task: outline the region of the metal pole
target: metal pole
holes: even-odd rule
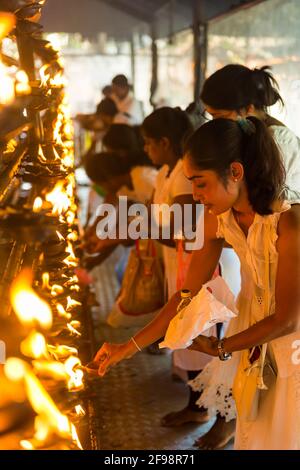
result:
[[[150,101],[151,105],[155,107],[155,103],[153,102],[153,98],[157,89],[158,85],[158,51],[156,41],[156,27],[155,20],[154,20],[151,26],[152,48],[151,46],[152,52],[152,75],[150,91]]]
[[[196,0],[194,6],[194,22],[193,26],[194,42],[194,100],[198,101],[205,78],[206,73],[207,61],[207,24],[204,19],[203,4],[203,0]]]

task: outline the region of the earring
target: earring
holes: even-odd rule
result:
[[[234,169],[233,168],[232,173],[233,181],[236,182],[238,181],[238,174],[236,170]]]

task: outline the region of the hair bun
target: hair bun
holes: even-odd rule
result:
[[[254,68],[252,71],[252,75],[255,88],[257,92],[257,100],[262,103],[264,107],[269,107],[279,102],[283,105],[285,105],[279,93],[279,87],[277,82],[273,76],[271,72],[271,66],[264,66],[260,68]]]

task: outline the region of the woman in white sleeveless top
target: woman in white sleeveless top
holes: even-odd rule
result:
[[[286,172],[286,177],[283,197],[292,203],[297,202],[300,198],[300,139],[288,128],[268,114],[269,107],[277,103],[284,104],[279,92],[277,83],[268,67],[256,68],[252,70],[242,65],[236,64],[229,64],[215,72],[205,81],[201,95],[201,99],[213,119],[219,118],[236,119],[252,115],[263,121],[269,129],[280,151]],[[209,431],[196,440],[196,445],[203,449],[210,449],[222,447],[234,436],[235,425],[233,421],[236,417],[235,407],[228,401],[231,391],[232,384],[226,381],[229,386],[225,387],[222,373],[218,384],[218,376],[212,370],[215,387],[215,398],[213,398],[213,389],[211,385],[209,391],[204,392],[199,402],[200,407],[206,406],[217,415],[217,419]],[[208,368],[203,375],[203,382],[199,389],[205,388],[209,380],[210,369]],[[232,266],[236,268],[236,261]],[[237,324],[233,322],[232,327]],[[227,264],[227,268],[231,265]]]
[[[276,374],[265,392],[255,421],[248,421],[241,415],[238,420],[235,448],[240,449],[300,449],[300,434],[298,430],[300,419],[300,394],[298,362],[295,350],[300,341],[300,208],[298,203],[290,207],[282,198],[282,187],[284,183],[284,170],[277,147],[265,125],[254,117],[237,121],[217,118],[201,127],[187,143],[184,164],[185,175],[193,182],[193,192],[195,199],[204,203],[206,207],[204,248],[194,253],[184,287],[196,294],[204,283],[209,280],[221,253],[224,239],[232,244],[240,258],[242,269],[242,285],[236,331],[232,336],[229,330],[225,339],[220,341],[213,337],[200,336],[193,341],[192,349],[216,356],[220,368],[233,379],[237,369],[240,352],[266,343],[268,358]],[[177,292],[152,323],[135,335],[134,339],[120,345],[104,344],[95,357],[99,364],[99,374],[103,375],[109,367],[126,357],[130,357],[162,334],[167,328],[179,301]],[[268,311],[263,308],[267,292],[271,295]],[[263,276],[269,266],[268,283]]]
[[[230,352],[234,351],[231,360],[223,362],[217,358],[213,360],[194,382],[195,388],[204,390],[200,400],[206,404],[211,411],[223,411],[223,415],[229,420],[235,416],[235,408],[231,390],[237,370],[242,350],[248,348],[248,341],[252,347],[267,341],[269,358],[277,375],[272,377],[269,387],[259,408],[257,419],[249,422],[243,417],[238,419],[235,445],[235,449],[300,449],[299,425],[300,411],[299,387],[297,383],[298,369],[292,362],[293,348],[294,341],[300,338],[300,331],[293,332],[283,320],[281,327],[268,328],[268,322],[276,316],[284,316],[283,308],[289,309],[287,297],[289,288],[283,280],[286,275],[284,267],[290,264],[294,274],[288,282],[295,286],[295,275],[300,274],[299,255],[295,246],[295,260],[288,260],[287,241],[289,230],[291,230],[291,244],[295,243],[299,245],[300,225],[290,226],[292,220],[298,216],[300,206],[296,205],[292,209],[288,203],[274,199],[270,207],[272,214],[260,214],[255,211],[251,214],[236,210],[234,206],[218,216],[218,209],[211,208],[212,212],[217,214],[218,221],[215,239],[223,239],[233,247],[240,259],[242,284],[237,303],[239,314],[229,325],[223,345],[226,351]],[[247,120],[241,122],[246,141],[254,141],[259,128],[259,122],[252,118],[250,126]],[[298,329],[299,294],[296,288],[293,294],[296,298],[291,301],[291,310],[295,309],[292,329]],[[206,341],[201,338],[194,346],[196,350],[214,351],[214,339]],[[260,179],[258,173],[256,186],[253,190],[259,197],[259,187],[268,173],[262,167],[261,171],[266,173]],[[270,307],[268,312],[264,312],[264,300],[267,289],[270,295]],[[266,262],[269,262],[269,286],[265,280]],[[195,171],[190,165],[190,177],[195,177]],[[273,178],[276,174],[276,162],[274,158]],[[222,128],[222,122],[215,121],[215,126]],[[254,335],[251,339],[251,327],[254,323]],[[196,146],[195,142],[191,144],[192,154]],[[195,157],[196,165],[201,164],[201,160]],[[236,172],[236,179],[240,178],[237,167]],[[268,157],[266,148],[265,159],[267,165]],[[200,197],[206,197],[204,189]],[[245,348],[235,344],[244,343]],[[248,163],[246,158],[244,163],[244,169]],[[299,412],[295,411],[294,405],[299,408]],[[256,129],[251,129],[254,122]],[[273,184],[270,178],[269,187]]]

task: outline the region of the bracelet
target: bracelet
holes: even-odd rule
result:
[[[224,346],[224,340],[227,338],[224,338],[218,342],[217,346],[219,359],[222,361],[225,361],[231,359],[232,355],[232,353],[229,353],[225,351]]]
[[[135,339],[133,338],[135,337],[131,337],[132,342],[133,342],[137,349],[141,352],[142,350],[138,345]]]

